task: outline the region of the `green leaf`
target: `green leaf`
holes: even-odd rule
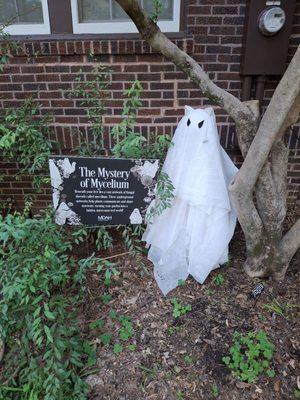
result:
[[[53,343],[53,338],[50,330],[48,326],[46,325],[44,325],[44,331],[47,337],[48,342]]]
[[[268,377],[273,378],[275,375],[275,371],[273,370],[267,370],[266,373]]]
[[[110,343],[112,338],[112,334],[107,332],[105,333],[103,333],[100,337],[100,339],[104,346],[109,344]]]
[[[223,357],[222,360],[226,365],[229,365],[230,361],[230,357],[226,356],[227,357]]]
[[[121,353],[123,348],[122,346],[123,345],[119,343],[115,343],[114,346],[113,350],[115,354],[119,354]]]
[[[55,320],[55,316],[49,309],[48,305],[45,302],[44,307],[44,315],[50,320]]]

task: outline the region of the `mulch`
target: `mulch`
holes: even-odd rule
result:
[[[113,344],[102,346],[97,336],[101,331],[93,333],[94,346],[97,347],[97,370],[86,379],[92,387],[89,400],[208,400],[217,398],[222,400],[271,399],[286,400],[295,398],[295,391],[300,384],[299,309],[299,274],[296,268],[300,261],[295,257],[288,271],[284,282],[276,282],[269,280],[250,279],[243,271],[243,263],[245,259],[244,241],[241,232],[238,228],[230,248],[230,264],[212,272],[203,285],[198,284],[192,278],[165,297],[160,292],[153,277],[152,264],[145,258],[123,256],[118,259],[120,275],[114,279],[108,290],[113,299],[107,304],[103,304],[101,297],[105,289],[98,275],[91,272],[88,279],[88,297],[82,313],[82,321],[84,325],[103,317],[109,320],[109,311],[113,309],[119,314],[130,316],[134,329],[134,334],[131,342],[137,346],[133,352],[125,346],[120,354],[114,354]],[[244,333],[264,329],[276,349],[272,365],[276,373],[275,378],[268,378],[263,375],[253,384],[244,383],[233,377],[231,373],[222,361],[232,343],[232,335],[235,330]],[[172,314],[173,307],[170,300],[175,297],[183,304],[192,306],[192,310],[179,318],[174,318]],[[249,297],[251,291],[261,281],[266,288],[256,301]],[[108,256],[126,251],[120,242]],[[221,273],[225,281],[218,286],[214,278]],[[272,310],[272,305],[276,304],[282,312]]]

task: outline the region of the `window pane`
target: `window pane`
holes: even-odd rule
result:
[[[0,0],[0,22],[5,23],[12,20],[12,24],[29,23],[33,24],[36,23],[43,23],[43,18],[42,5],[40,0]]]
[[[112,0],[112,17],[113,19],[124,20],[128,20],[129,18],[128,16],[119,5],[115,0]]]
[[[16,17],[17,13],[17,11],[14,3],[10,0],[0,0],[0,22],[2,23],[6,23],[15,17]]]
[[[115,20],[115,19],[120,20],[129,20],[129,17],[123,10],[115,0],[111,0],[112,6],[112,19]],[[138,0],[139,3],[142,4],[142,0]]]
[[[16,0],[17,5],[18,9],[19,19],[19,23],[44,23],[43,18],[42,5],[40,0]]]
[[[107,20],[111,20],[110,11],[110,0],[79,0],[78,3],[79,18],[79,22],[94,22]]]
[[[173,0],[161,0],[162,6],[162,11],[159,16],[159,20],[172,20],[173,18]],[[152,0],[143,0],[144,9],[146,10],[148,14],[151,14],[153,11],[153,7],[154,1]]]

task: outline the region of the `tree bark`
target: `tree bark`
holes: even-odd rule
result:
[[[243,102],[212,82],[197,62],[168,39],[145,13],[136,0],[116,0],[134,22],[143,39],[147,41],[153,49],[159,52],[172,62],[179,68],[196,84],[203,94],[215,104],[223,108],[235,120],[238,142],[244,159],[244,163],[229,188],[238,217],[246,239],[247,255],[245,266],[246,272],[251,276],[260,276],[271,275],[276,279],[282,279],[286,271],[288,264],[300,245],[300,221],[282,238],[282,227],[286,212],[286,184],[288,152],[281,139],[286,129],[297,121],[300,109],[300,46],[297,50],[283,77],[277,87],[266,111],[261,120],[259,114],[257,101]],[[256,206],[254,200],[254,194],[256,194]]]

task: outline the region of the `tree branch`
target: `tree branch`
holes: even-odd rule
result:
[[[287,174],[288,160],[289,150],[282,140],[279,140],[273,147],[271,151],[271,171],[273,179],[276,188],[278,203],[278,223],[282,225],[286,216],[287,206],[286,207],[287,187]]]
[[[263,223],[265,232],[272,238],[275,239],[281,236],[281,222],[283,221],[278,222],[279,220],[280,207],[279,207],[277,191],[276,187],[271,171],[270,162],[267,161],[263,167],[259,175],[255,189],[258,210]]]
[[[276,271],[277,279],[282,279],[285,274],[289,264],[292,258],[296,252],[300,247],[300,217],[285,235],[281,241],[279,247],[280,256],[282,257],[283,261],[283,268]]]
[[[269,105],[259,126],[259,115],[257,111],[257,105],[252,102],[243,103],[238,99],[212,82],[197,62],[173,43],[162,33],[158,27],[146,14],[136,0],[115,0],[129,16],[135,24],[143,39],[147,41],[151,47],[171,61],[189,77],[199,88],[203,94],[215,104],[223,108],[232,118],[236,124],[236,130],[240,148],[245,160],[239,172],[230,186],[231,196],[246,238],[247,249],[253,252],[261,247],[265,231],[262,219],[266,220],[268,225],[271,218],[267,211],[264,216],[259,214],[254,204],[253,193],[255,187],[262,207],[267,208],[268,202],[267,194],[272,196],[272,207],[276,202],[277,195],[281,194],[285,187],[279,181],[284,175],[285,167],[280,175],[280,179],[273,178],[272,173],[277,174],[279,168],[284,166],[285,157],[282,149],[273,153],[271,159],[273,166],[266,164],[271,150],[275,143],[280,140],[286,128],[296,122],[300,109],[300,76],[299,72],[300,58],[300,47],[296,52],[292,61],[276,89]],[[296,240],[292,230],[291,235],[287,234],[282,243],[283,247],[294,248]],[[280,208],[276,207],[272,211],[279,221],[285,212],[285,205]]]
[[[185,52],[181,50],[162,33],[159,28],[147,15],[136,0],[116,0],[117,2],[129,16],[135,24],[141,35],[150,45],[153,49],[159,52],[175,64],[199,87],[203,94],[207,97],[214,103],[225,109],[235,122],[246,129],[249,124],[253,123],[254,118],[250,110],[238,99],[227,91],[222,89],[212,82],[197,62]]]

